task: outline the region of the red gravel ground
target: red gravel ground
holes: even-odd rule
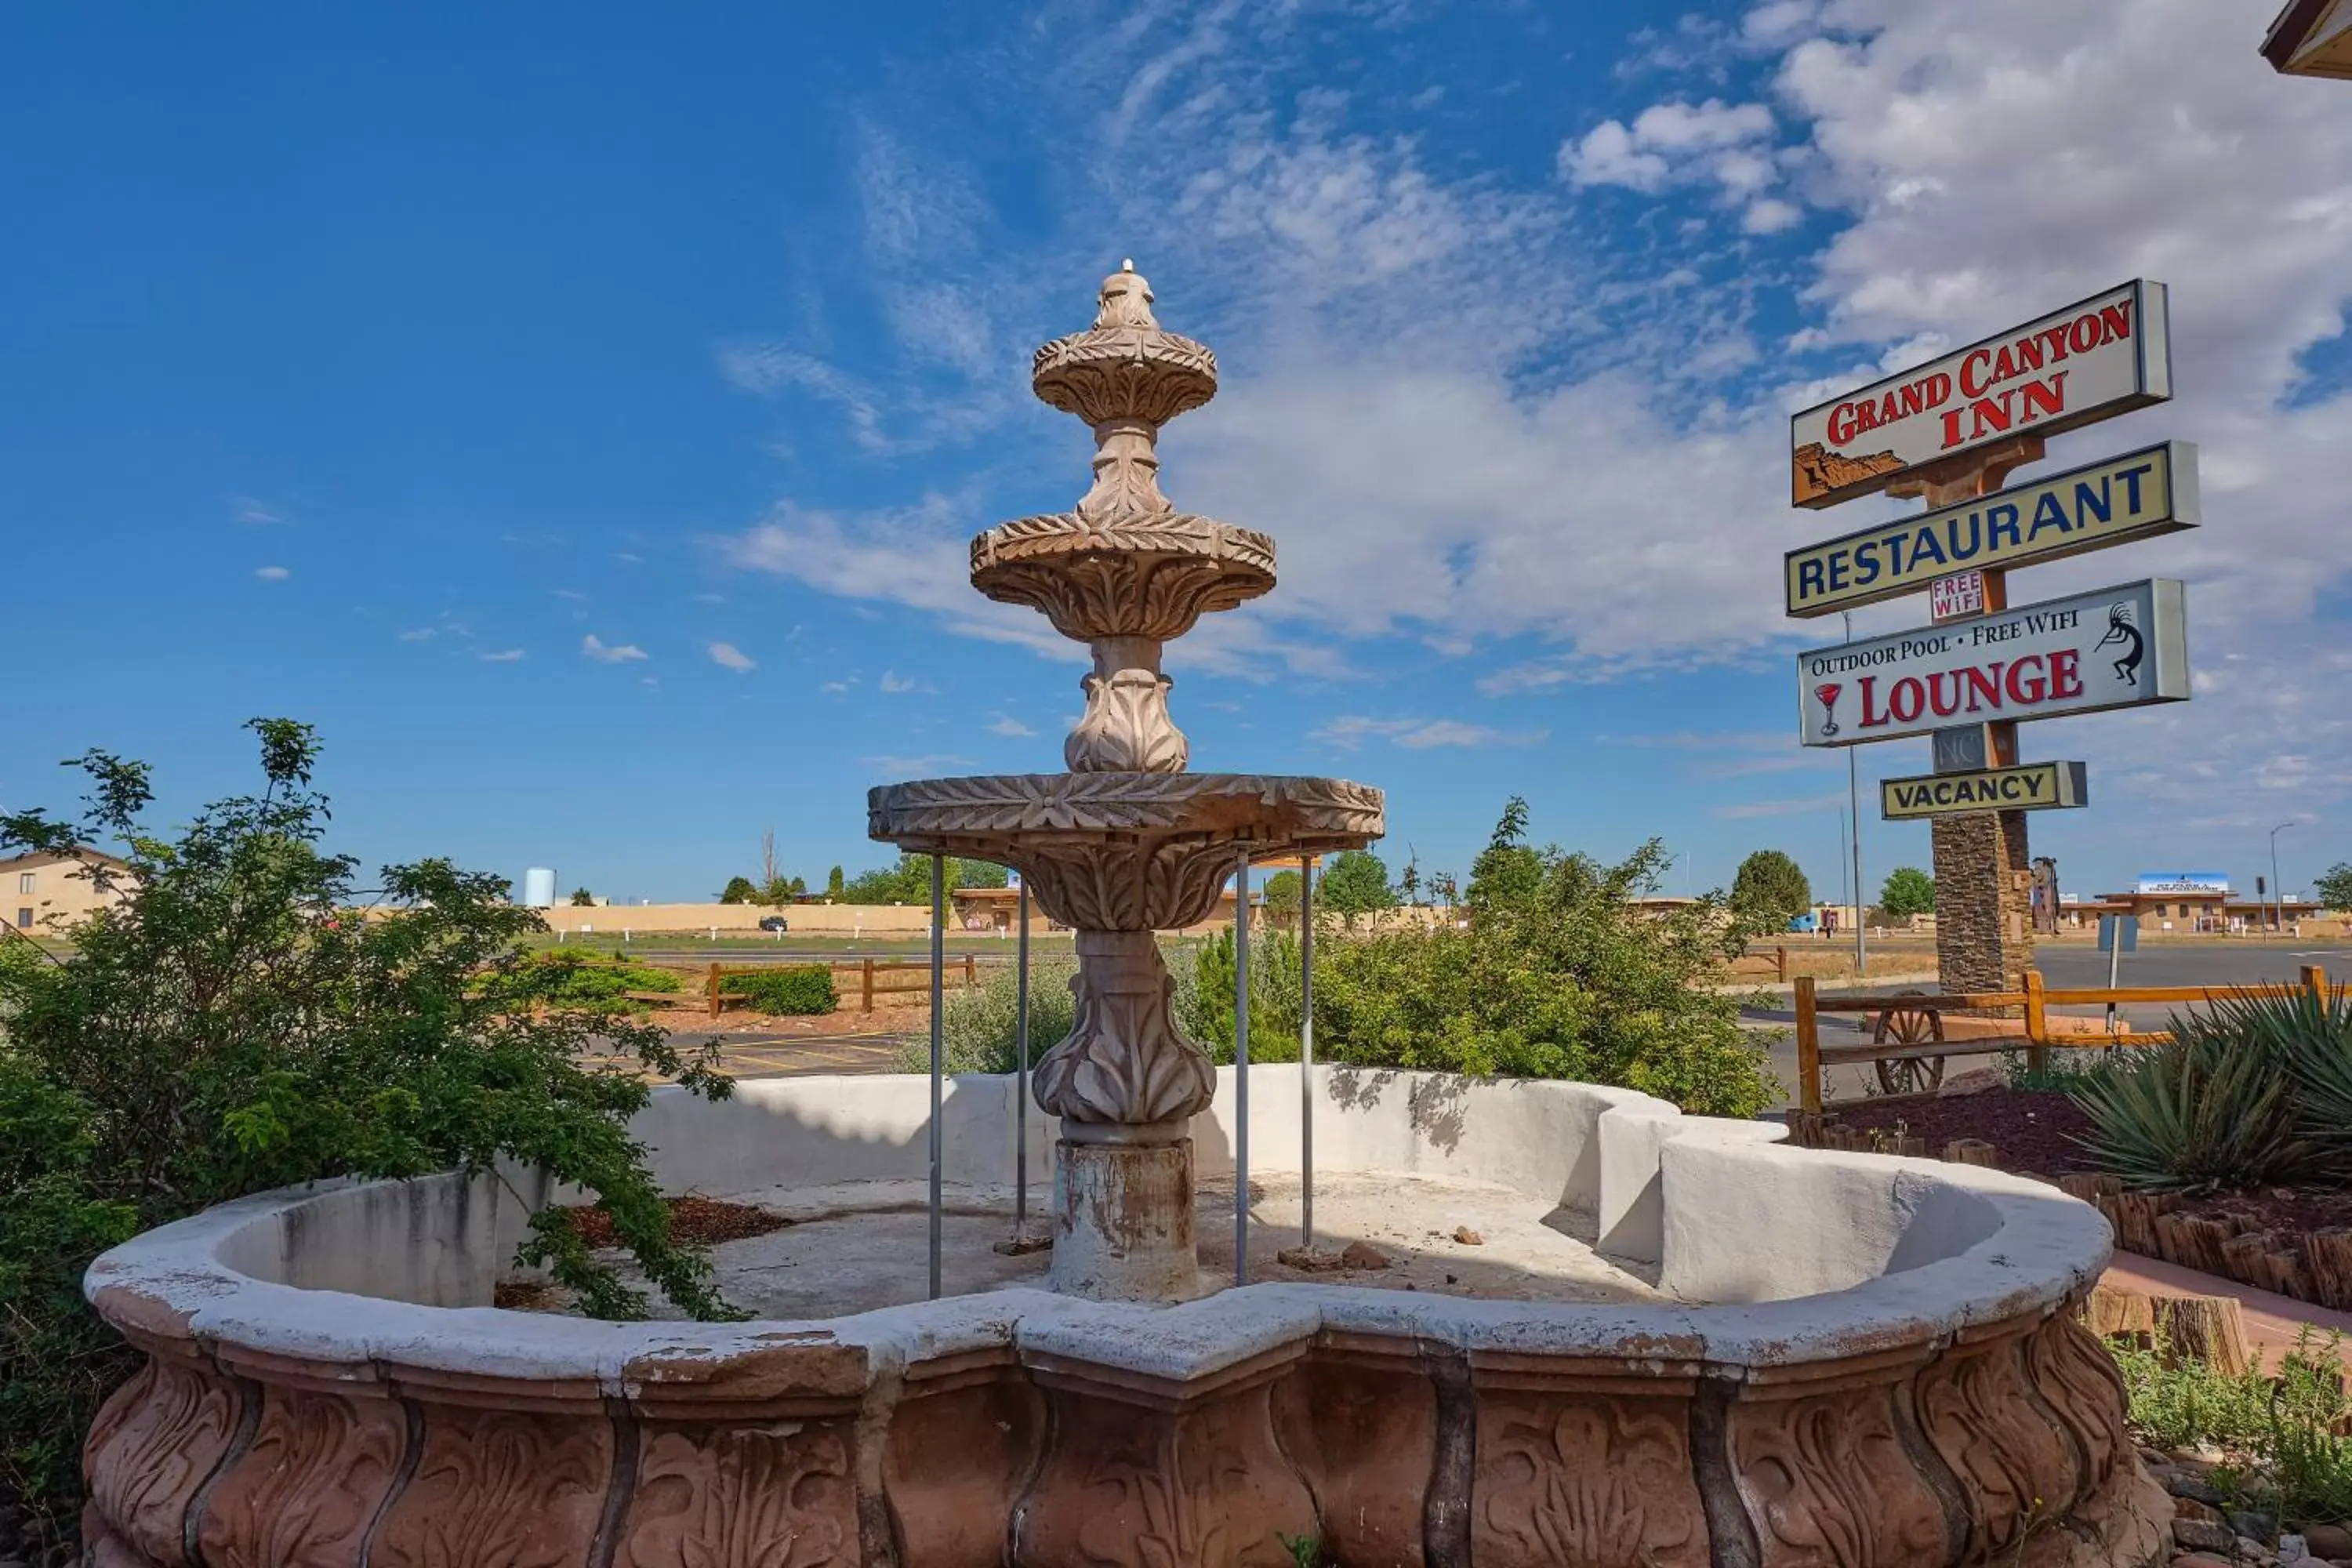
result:
[[[2025,1092],[2002,1089],[1946,1098],[1929,1095],[1877,1098],[1838,1105],[1830,1111],[1830,1119],[1846,1127],[1878,1130],[1892,1137],[1898,1131],[1926,1139],[1929,1156],[1940,1156],[1947,1143],[1957,1139],[1974,1139],[1994,1144],[2003,1169],[2046,1177],[2096,1169],[2074,1139],[2088,1134],[2090,1122],[2068,1095],[2059,1092]]]
[[[756,1207],[694,1196],[668,1199],[673,1239],[687,1245],[711,1245],[768,1234],[793,1222]],[[609,1217],[601,1208],[585,1206],[570,1210],[584,1240],[592,1249],[620,1245]]]

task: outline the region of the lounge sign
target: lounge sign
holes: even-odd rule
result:
[[[1882,815],[1887,820],[1912,820],[1978,811],[2075,807],[2088,805],[2086,765],[2080,762],[2049,762],[2003,768],[1882,780]]]
[[[2136,280],[1792,416],[1792,503],[1818,509],[1880,489],[1904,472],[2009,437],[2058,433],[2170,397],[2165,286]]]
[[[2004,569],[2048,562],[2195,526],[2200,520],[2196,447],[2187,442],[2166,442],[1931,511],[1891,520],[1858,531],[1786,552],[1783,563],[1787,614],[1795,617],[1816,616],[1898,597],[1964,571]]]
[[[2177,580],[2155,579],[1994,613],[1979,619],[1805,651],[1798,656],[1801,744],[1840,746],[1913,735],[1964,724],[2034,720],[2189,699],[2184,587]]]

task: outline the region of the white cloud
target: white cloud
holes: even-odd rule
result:
[[[1795,226],[1802,220],[1802,210],[1787,201],[1767,197],[1752,202],[1743,212],[1741,226],[1744,233],[1767,236],[1780,233]]]
[[[861,758],[862,764],[895,778],[917,778],[938,775],[946,770],[974,765],[971,758],[954,754],[934,753],[911,756],[879,755]]]
[[[604,643],[593,633],[583,637],[581,651],[583,656],[602,662],[615,663],[645,660],[650,658],[642,648],[631,644],[610,646]]]
[[[262,503],[249,497],[238,496],[233,500],[232,508],[235,521],[242,524],[262,526],[280,524],[287,521],[283,516],[270,510]]]
[[[1832,812],[1844,805],[1847,799],[1846,792],[1841,790],[1806,797],[1776,799],[1720,805],[1710,808],[1710,816],[1723,819],[1746,819]]]
[[[1308,738],[1349,750],[1358,749],[1365,738],[1382,738],[1398,746],[1416,750],[1442,747],[1478,747],[1532,743],[1546,738],[1544,731],[1506,731],[1492,727],[1447,719],[1379,719],[1344,715],[1310,732]]]
[[[708,652],[712,661],[726,668],[740,673],[747,673],[757,668],[757,663],[730,642],[716,641],[709,644]]]
[[[520,661],[526,658],[526,650],[520,647],[482,652],[478,656],[483,662],[510,662]]]
[[[290,570],[281,565],[266,565],[257,569],[255,574],[259,580],[267,582],[278,582],[286,580],[290,576]]]
[[[438,635],[440,628],[433,626],[426,626],[401,631],[398,635],[398,639],[406,642],[421,642],[430,640]]]
[[[1026,737],[1034,735],[1036,731],[1028,725],[1008,715],[999,713],[985,728],[992,733],[1010,737]]]
[[[589,596],[582,592],[565,588],[550,589],[551,595],[575,602],[585,602]]]
[[[643,563],[643,556],[635,552],[618,552],[612,554],[612,559],[620,563],[633,565]]]
[[[886,670],[879,679],[879,689],[885,693],[895,694],[910,692],[928,689],[914,677],[899,677],[893,671]]]
[[[1631,126],[1613,119],[1602,121],[1581,139],[1561,144],[1558,156],[1559,170],[1576,186],[1615,185],[1652,194],[1682,180],[1711,179],[1734,197],[1750,195],[1780,179],[1771,152],[1776,123],[1769,109],[1759,102],[1733,105],[1711,98],[1697,105],[1674,100],[1653,105],[1636,116]]]

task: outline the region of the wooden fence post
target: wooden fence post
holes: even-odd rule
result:
[[[709,1014],[712,1018],[719,1017],[721,1011],[721,976],[719,964],[715,962],[709,964],[706,987]]]
[[[2044,979],[2038,968],[2028,968],[2023,974],[2025,1033],[2030,1043],[2027,1057],[2029,1070],[2039,1072],[2046,1070],[2049,1064],[2047,1044],[2048,1034],[2044,992]]]
[[[976,956],[968,952],[963,958],[963,983],[966,989],[976,987]]]
[[[2327,984],[2324,966],[2317,964],[2302,965],[2300,973],[2302,984],[2310,993],[2316,1003],[2324,1007],[2327,998]]]
[[[869,956],[863,959],[861,963],[862,1011],[870,1015],[874,1010],[875,988],[875,960]]]
[[[1822,1104],[1818,1015],[1815,1005],[1815,979],[1810,975],[1800,975],[1794,981],[1794,994],[1801,1110],[1818,1115]]]
[[[1789,950],[1785,944],[1780,944],[1776,949],[1777,981],[1786,984],[1790,980]]]

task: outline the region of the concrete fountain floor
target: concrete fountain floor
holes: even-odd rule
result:
[[[1252,1180],[1251,1282],[1302,1280],[1505,1300],[1591,1302],[1657,1300],[1654,1266],[1612,1259],[1593,1250],[1591,1217],[1550,1207],[1508,1187],[1457,1179],[1373,1173],[1319,1174],[1315,1194],[1318,1247],[1333,1254],[1360,1240],[1387,1256],[1389,1268],[1307,1272],[1280,1262],[1276,1254],[1299,1245],[1300,1185],[1295,1173]],[[710,1250],[718,1284],[727,1300],[761,1319],[827,1318],[920,1300],[926,1296],[928,1223],[922,1183],[884,1180],[815,1188],[767,1188],[724,1194],[728,1201],[757,1206],[793,1222],[766,1235],[720,1244]],[[942,1294],[952,1296],[1045,1282],[1047,1251],[1005,1257],[993,1245],[1009,1237],[1013,1206],[1010,1189],[950,1186],[946,1193],[942,1227]],[[1202,1180],[1196,1189],[1197,1230],[1204,1294],[1229,1279],[1234,1194],[1230,1177]],[[1030,1192],[1031,1232],[1047,1233],[1050,1190]],[[1465,1226],[1480,1238],[1475,1243],[1454,1239]],[[537,1305],[562,1310],[551,1292]],[[655,1316],[672,1316],[656,1299]]]

